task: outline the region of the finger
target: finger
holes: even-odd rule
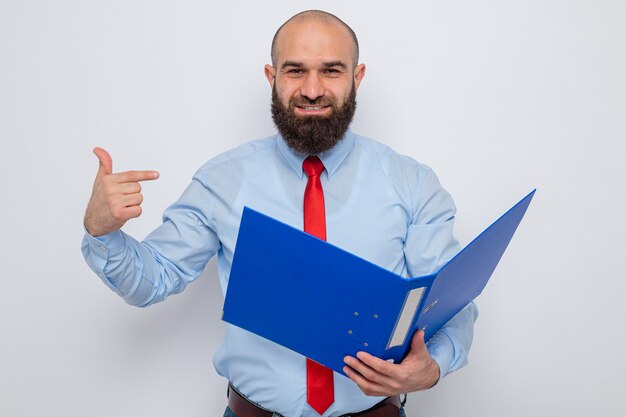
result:
[[[366,365],[381,374],[389,376],[393,375],[396,365],[392,363],[374,356],[366,352],[361,351],[357,353],[357,358]]]
[[[133,194],[125,195],[120,197],[119,203],[121,207],[128,207],[141,205],[143,201],[143,195],[139,193],[135,193]]]
[[[349,366],[344,366],[343,369],[344,373],[367,395],[372,396],[379,396],[388,395],[380,384],[375,383],[367,379],[360,374]]]
[[[142,189],[141,184],[137,182],[127,182],[129,183],[124,183],[116,184],[115,189],[114,187],[115,192],[122,194],[127,194],[125,195],[131,194],[140,193]]]
[[[142,181],[153,180],[159,178],[159,173],[156,171],[127,171],[124,172],[113,174],[113,178],[115,182],[121,183],[136,182]]]
[[[128,207],[123,210],[124,216],[127,220],[132,218],[136,218],[140,216],[142,214],[142,210],[141,206],[137,205],[129,207]]]
[[[428,351],[424,341],[424,330],[420,330],[415,333],[411,341],[411,347],[408,355],[406,356],[417,357],[428,356]]]
[[[112,173],[112,159],[109,153],[104,149],[99,147],[93,148],[93,153],[98,157],[99,163],[98,176],[108,175]]]
[[[119,228],[126,222],[130,219],[138,217],[142,214],[142,209],[140,205],[133,205],[126,207],[122,206],[112,209],[111,212],[112,218],[116,224],[119,224]]]
[[[392,382],[390,378],[386,375],[380,373],[375,370],[368,365],[364,363],[361,360],[348,356],[344,358],[344,362],[353,369],[365,378],[370,381],[385,385],[386,385]]]

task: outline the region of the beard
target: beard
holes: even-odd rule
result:
[[[292,97],[287,107],[285,107],[278,96],[275,84],[272,90],[272,101],[271,106],[272,116],[275,126],[290,148],[300,153],[310,155],[316,155],[331,149],[343,138],[351,123],[356,109],[356,91],[354,83],[351,90],[343,104],[338,104],[336,99],[332,96],[323,96],[313,100],[302,96]],[[295,113],[295,107],[304,105],[313,106],[331,106],[330,114],[322,116],[300,116]]]

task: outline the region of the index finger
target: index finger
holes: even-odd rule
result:
[[[359,360],[363,363],[369,367],[382,374],[387,375],[393,375],[395,369],[394,368],[398,365],[393,363],[386,360],[381,359],[369,353],[364,351],[359,351],[356,355]]]
[[[128,171],[112,174],[113,179],[118,183],[135,182],[143,181],[152,180],[159,178],[159,173],[156,171]]]

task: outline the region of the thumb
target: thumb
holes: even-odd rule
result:
[[[424,330],[420,330],[415,333],[412,339],[411,344],[409,355],[414,356],[421,356],[428,353],[424,340]]]
[[[98,171],[97,176],[100,176],[112,174],[112,159],[109,153],[104,149],[99,147],[93,148],[93,152],[97,157],[99,161],[99,167]]]

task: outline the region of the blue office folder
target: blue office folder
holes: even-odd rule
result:
[[[424,329],[426,341],[459,311],[482,292],[525,213],[534,194],[535,189],[497,220],[434,274],[415,278],[403,277],[319,239],[249,208],[244,208],[223,310],[223,320],[277,343],[314,360],[342,374],[345,355],[355,356],[358,351],[366,351],[380,358],[400,362],[408,352],[412,335],[419,329]]]

